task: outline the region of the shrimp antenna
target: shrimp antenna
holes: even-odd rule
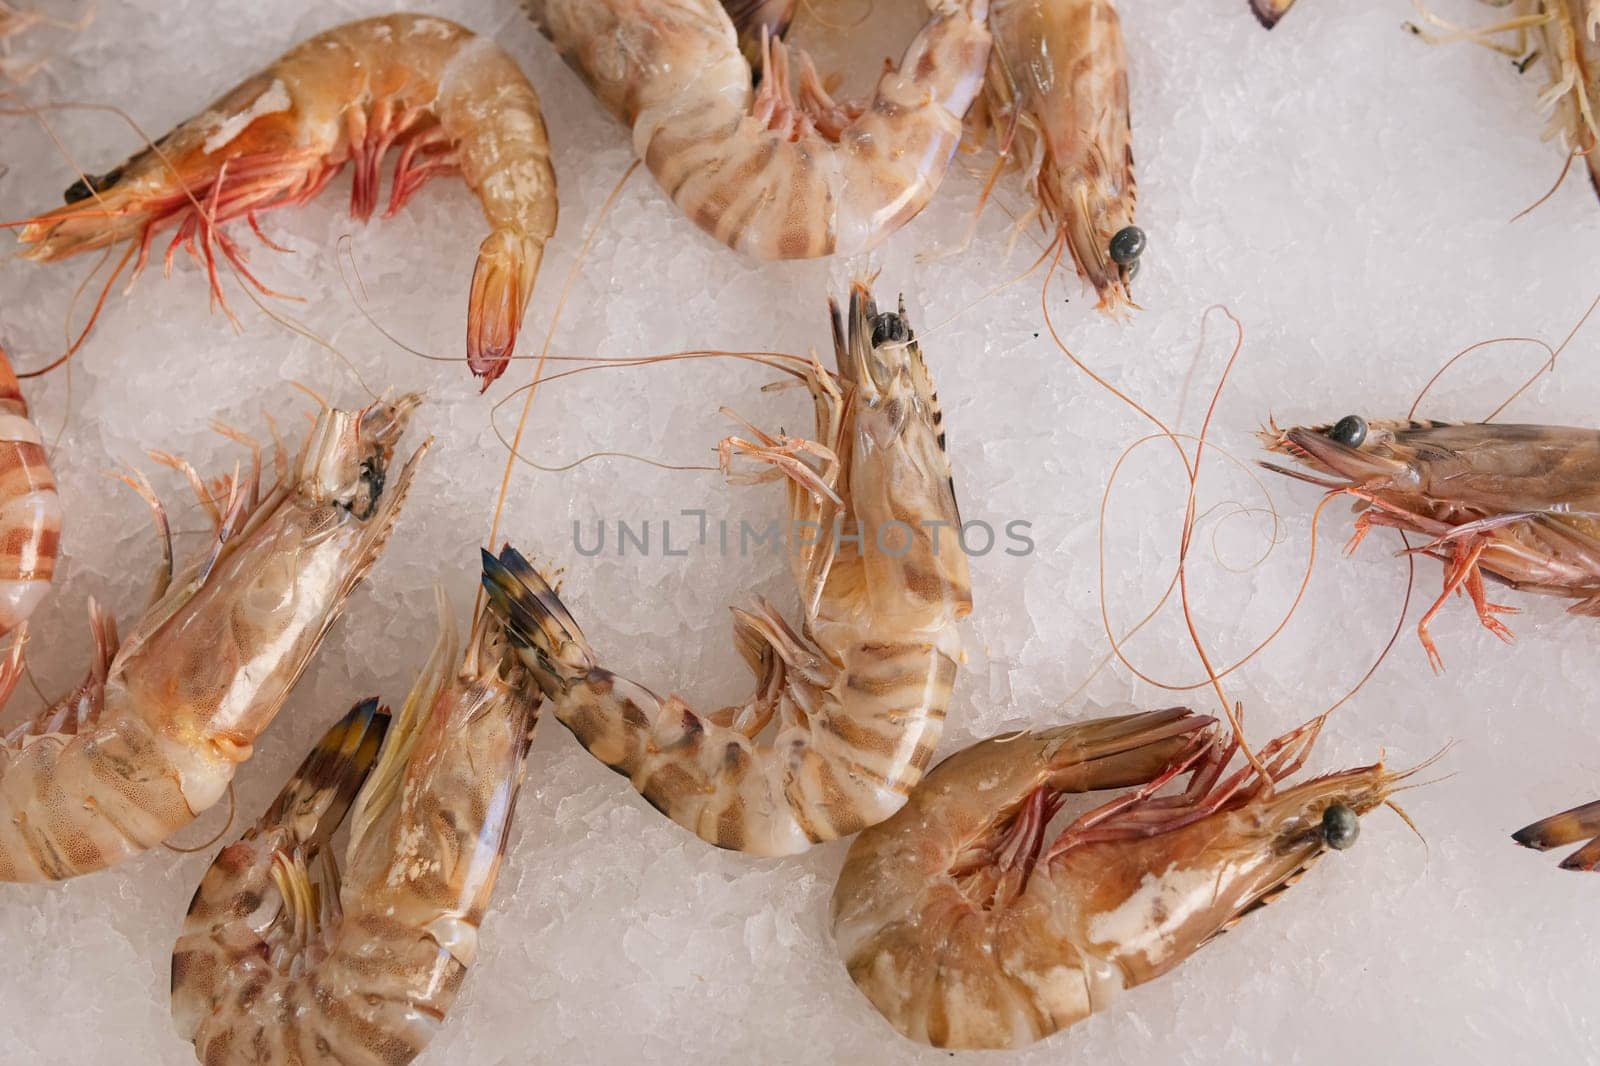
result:
[[[1427,839],[1408,812],[1392,799],[1386,799],[1382,805],[1395,812],[1398,816],[1419,840],[1423,844],[1425,853],[1425,863],[1432,857]]]
[[[1536,337],[1514,336],[1492,338],[1480,341],[1461,349],[1444,362],[1419,391],[1407,413],[1407,419],[1414,418],[1424,398],[1449,370],[1467,356],[1481,349],[1505,343],[1528,343],[1543,348],[1548,354],[1548,358],[1482,421],[1491,422],[1535,383],[1539,377],[1554,371],[1559,357],[1600,306],[1600,294],[1597,294],[1558,345],[1553,347],[1547,342]]]
[[[628,181],[640,165],[636,159],[620,177],[607,197],[589,230],[567,275],[535,366],[511,445],[502,477],[487,543],[491,547],[497,542],[499,526],[522,438],[528,425],[533,400],[537,393],[556,328],[586,255],[592,247],[600,229]],[[481,588],[475,598],[474,618],[482,608],[484,596]]]
[[[1203,458],[1207,435],[1222,391],[1242,349],[1243,324],[1224,307],[1223,312],[1235,325],[1237,338],[1214,391],[1196,441],[1196,451],[1192,462],[1179,436],[1157,416],[1097,373],[1072,352],[1061,338],[1050,314],[1048,294],[1065,249],[1065,240],[1058,240],[1041,291],[1041,308],[1047,329],[1055,345],[1081,372],[1156,426],[1160,436],[1170,441],[1183,465],[1188,488],[1181,534],[1176,578],[1187,630],[1223,711],[1246,759],[1264,777],[1268,770],[1243,737],[1242,724],[1234,704],[1227,697],[1193,619],[1187,579],[1187,558],[1192,542],[1195,518],[1199,464]],[[1103,621],[1108,617],[1102,584],[1101,605]],[[1103,547],[1104,525],[1102,517],[1100,536]],[[1115,639],[1107,621],[1107,636]]]
[[[321,394],[306,384],[297,380],[290,380],[288,384],[309,397],[317,404],[320,411],[326,411],[330,409],[330,404]]]
[[[1566,160],[1555,181],[1547,191],[1532,203],[1518,212],[1508,220],[1512,223],[1517,222],[1548,201],[1558,190],[1570,172],[1573,163],[1579,156],[1587,154],[1574,148],[1568,152]]]

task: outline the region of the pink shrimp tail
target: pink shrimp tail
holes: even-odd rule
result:
[[[469,302],[467,328],[467,353],[469,369],[481,379],[484,390],[504,372],[512,355],[524,312],[540,268],[543,251],[543,242],[506,229],[493,231],[480,246]]]

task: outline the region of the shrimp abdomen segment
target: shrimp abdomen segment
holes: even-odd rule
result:
[[[62,514],[61,503],[39,430],[28,416],[28,409],[8,359],[0,349],[0,636],[24,623],[48,591],[60,543]]]
[[[60,880],[99,870],[152,847],[188,823],[221,796],[233,767],[152,733],[142,720],[124,715],[81,736],[56,733],[23,740],[19,749],[0,746],[0,882],[35,882]],[[194,795],[185,794],[185,784],[197,785]]]
[[[963,118],[982,89],[991,40],[986,23],[988,0],[970,4],[941,3],[932,5],[941,10],[918,35],[898,66],[885,72],[867,109],[841,134],[844,162],[836,245],[839,254],[852,254],[869,249],[915,216],[937,191],[961,138]],[[943,71],[944,77],[929,79],[928,71]]]
[[[740,731],[713,722],[676,696],[662,700],[638,686],[598,668],[553,705],[553,712],[595,756],[628,778],[641,795],[669,817],[719,847],[765,855],[797,854],[815,843],[851,835],[897,810],[932,758],[957,667],[951,649],[916,643],[858,650],[834,680],[831,691],[811,719],[781,728],[766,751]],[[758,691],[771,683],[761,678]]]
[[[987,0],[941,0],[899,65],[882,76],[873,99],[860,110],[835,106],[803,59],[801,101],[793,97],[786,49],[775,43],[768,46],[761,93],[752,93],[750,66],[741,55],[733,24],[717,0],[524,0],[524,5],[563,56],[611,111],[632,127],[635,151],[668,194],[695,223],[724,244],[758,258],[800,258],[857,253],[875,246],[922,208],[942,180],[960,137],[960,122],[979,91],[988,57]],[[845,116],[841,124],[814,121],[813,109]]]
[[[446,66],[440,81],[438,111],[442,131],[454,147],[454,160],[468,186],[477,194],[492,231],[480,246],[469,305],[468,330],[469,363],[474,372],[492,381],[512,354],[522,315],[539,273],[544,247],[556,230],[558,211],[556,180],[540,99],[516,62],[490,39],[480,38],[462,47]]]

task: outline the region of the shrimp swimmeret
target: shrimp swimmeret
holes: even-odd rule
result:
[[[934,388],[903,312],[878,312],[864,286],[854,287],[847,322],[833,309],[838,382],[814,366],[803,375],[816,403],[816,440],[776,437],[727,442],[727,450],[769,465],[768,476],[786,479],[792,528],[835,531],[796,545],[791,558],[805,616],[798,633],[768,604],[735,612],[736,640],[758,683],[744,705],[702,714],[676,696],[664,698],[603,668],[573,618],[544,579],[513,549],[484,557],[484,587],[552,711],[591,753],[618,772],[665,815],[717,846],[763,855],[788,855],[877,823],[899,809],[926,767],[938,742],[961,651],[956,625],[971,607],[967,559],[955,543],[960,523]]]
[[[768,37],[759,91],[731,20],[719,0],[522,0],[531,17],[605,106],[632,129],[635,152],[673,200],[698,226],[728,246],[760,259],[809,258],[866,251],[895,232],[926,205],[942,181],[961,138],[962,120],[980,90],[991,43],[986,21],[989,0],[935,0],[929,19],[896,67],[884,71],[871,100],[861,106],[833,101],[807,58],[801,54],[799,94],[791,92],[789,49]]]
[[[113,621],[91,605],[97,658],[76,691],[0,736],[0,881],[59,880],[103,869],[160,843],[217,802],[309,663],[352,592],[385,549],[426,443],[397,472],[389,471],[394,449],[419,398],[408,396],[356,412],[324,410],[293,466],[281,461],[277,483],[261,494],[258,468],[242,483],[231,483],[226,506],[218,507],[196,474],[183,463],[218,528],[210,550],[174,578],[169,567],[157,584],[158,597],[120,646]],[[162,532],[168,526],[157,504]]]
[[[253,226],[260,211],[310,200],[346,165],[354,163],[351,214],[367,220],[378,205],[382,161],[391,148],[399,148],[386,215],[394,215],[432,176],[457,171],[476,194],[492,230],[480,245],[468,304],[466,353],[469,366],[488,386],[506,367],[557,216],[556,182],[538,96],[515,61],[492,40],[438,17],[400,14],[347,23],[301,43],[146,149],[105,174],[86,178],[65,191],[66,204],[27,222],[18,235],[30,259],[51,261],[130,240],[138,256],[135,273],[145,265],[159,230],[177,227],[166,257],[168,268],[180,245],[204,261],[216,298],[221,299],[216,252],[254,283],[236,243],[218,224],[243,217]]]
[[[441,635],[434,651],[386,736],[375,699],[361,703],[326,735],[257,824],[219,854],[196,891],[171,959],[172,1011],[177,1027],[207,1066],[326,1062],[396,1065],[411,1062],[440,1030],[476,955],[479,931],[500,867],[538,709],[538,698],[528,699],[498,621],[481,614],[463,657],[458,657],[455,625],[441,600]],[[332,857],[330,840],[349,810],[351,830],[343,875]]]

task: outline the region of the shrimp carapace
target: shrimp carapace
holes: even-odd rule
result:
[[[522,0],[530,16],[606,108],[631,128],[636,153],[671,198],[700,228],[731,248],[760,259],[795,259],[864,252],[894,233],[924,207],[943,180],[961,137],[962,120],[981,88],[990,47],[987,0],[933,0],[930,17],[897,66],[885,70],[871,99],[859,105],[833,100],[803,53],[792,61],[786,44],[764,37],[762,74],[758,90],[727,11],[718,0]],[[791,61],[799,70],[798,93],[790,80]]]
[[[458,655],[455,625],[441,602],[441,636],[407,700],[375,753],[375,699],[364,702],[326,736],[261,820],[217,857],[195,893],[171,960],[172,1007],[175,1025],[207,1066],[324,1062],[396,1065],[411,1062],[439,1031],[476,955],[478,934],[500,866],[538,708],[521,693],[519,666],[494,618],[480,615],[464,656]],[[342,873],[334,860],[329,840],[349,807],[351,831]]]
[[[1552,426],[1400,420],[1372,421],[1351,414],[1330,425],[1266,429],[1258,435],[1269,450],[1291,456],[1328,478],[1298,473],[1269,464],[1265,467],[1353,497],[1366,505],[1356,520],[1350,551],[1375,526],[1393,527],[1429,538],[1418,550],[1445,563],[1444,592],[1419,622],[1418,634],[1436,670],[1443,667],[1428,626],[1455,591],[1467,592],[1484,626],[1509,643],[1512,634],[1498,616],[1515,609],[1488,601],[1483,578],[1486,574],[1513,588],[1574,598],[1574,614],[1600,615],[1600,430]]]
[[[1264,774],[1249,766],[1224,776],[1237,745],[1220,745],[1207,728],[1212,720],[1174,709],[992,737],[951,756],[930,772],[897,815],[861,833],[851,846],[831,902],[835,940],[851,978],[888,1022],[910,1039],[948,1049],[1022,1047],[1095,1013],[1125,989],[1162,975],[1247,914],[1282,895],[1325,851],[1353,845],[1362,815],[1383,803],[1404,774],[1371,766],[1278,787],[1306,759],[1321,720],[1290,732],[1260,750]],[[1050,827],[1067,793],[1140,786],[1081,816],[1052,837]],[[1189,785],[1180,795],[1157,794],[1186,771]]]
[[[968,564],[954,533],[960,526],[937,399],[915,337],[902,311],[879,313],[863,285],[854,287],[847,322],[834,307],[838,381],[814,365],[799,373],[812,392],[818,425],[815,440],[763,434],[724,442],[725,462],[738,455],[764,466],[756,478],[785,480],[796,549],[789,554],[804,613],[798,632],[767,602],[734,613],[735,640],[757,683],[744,704],[706,713],[676,696],[664,698],[605,669],[556,593],[514,548],[484,557],[484,588],[555,714],[591,753],[618,772],[665,815],[717,846],[763,855],[788,855],[877,823],[899,808],[927,765],[938,742],[961,655],[956,623],[970,611]]]
[[[61,537],[62,508],[39,429],[32,420],[15,373],[4,350],[0,348],[0,538],[0,637],[22,626],[47,593],[52,580]],[[0,690],[9,691],[5,680],[0,678]]]
[[[1119,17],[1111,0],[993,0],[990,22],[994,45],[985,86],[984,125],[998,152],[1017,163],[1034,198],[1034,212],[1070,254],[1080,277],[1095,288],[1101,310],[1120,318],[1133,306],[1129,290],[1146,248],[1147,236],[1135,223],[1137,192],[1133,160],[1127,56]]]
[[[1561,869],[1584,871],[1600,870],[1600,801],[1584,804],[1561,813],[1540,820],[1516,832],[1512,838],[1518,844],[1540,851],[1582,842],[1583,846],[1565,858],[1560,864]]]
[[[87,678],[73,693],[11,729],[0,741],[0,881],[54,881],[103,869],[164,841],[218,801],[312,659],[352,592],[386,547],[426,443],[397,472],[390,470],[394,449],[419,398],[410,395],[356,412],[324,409],[294,464],[281,460],[277,482],[262,492],[259,450],[248,477],[224,479],[219,500],[187,463],[163,457],[187,472],[217,529],[208,550],[175,576],[168,570],[158,579],[158,596],[121,643],[112,620],[90,603],[97,652]],[[163,511],[151,495],[163,533],[168,529]]]
[[[391,148],[399,148],[386,215],[394,215],[430,178],[457,171],[478,197],[492,232],[480,244],[468,305],[466,357],[486,387],[506,367],[558,212],[555,178],[538,97],[514,60],[492,40],[439,17],[399,14],[347,23],[303,42],[146,149],[105,174],[85,178],[65,191],[66,205],[30,220],[19,232],[28,258],[49,261],[127,241],[137,242],[136,274],[146,263],[157,233],[174,227],[166,266],[182,246],[205,265],[215,297],[222,299],[217,253],[256,286],[237,245],[219,224],[242,217],[254,226],[261,211],[311,200],[346,164],[353,164],[351,212],[364,221],[377,209],[383,159]]]

